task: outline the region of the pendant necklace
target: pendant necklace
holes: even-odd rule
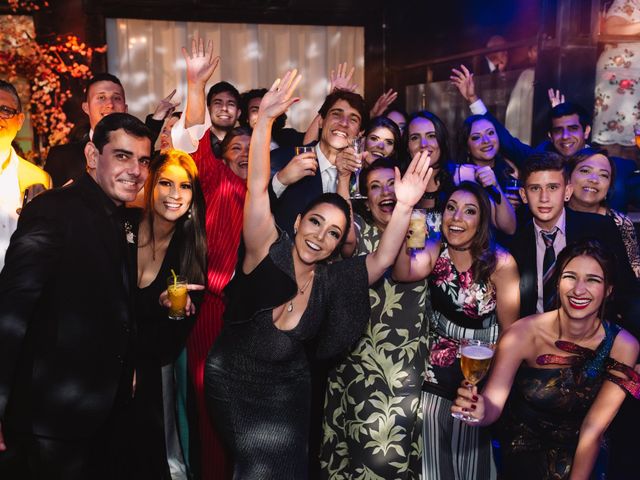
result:
[[[314,272],[312,272],[310,276],[310,277],[306,283],[302,288],[298,288],[299,293],[294,296],[290,301],[287,307],[287,312],[292,312],[294,308],[293,304],[293,300],[300,294],[300,295],[304,294],[305,291],[314,277]]]

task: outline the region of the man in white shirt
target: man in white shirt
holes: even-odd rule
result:
[[[312,152],[307,152],[296,155],[294,148],[280,148],[271,153],[271,167],[274,174],[270,187],[272,195],[272,207],[276,221],[279,226],[291,234],[296,217],[315,198],[323,193],[337,192],[338,171],[336,161],[339,154],[348,148],[351,140],[361,134],[363,125],[368,122],[368,112],[363,98],[358,94],[344,90],[336,90],[327,96],[319,112],[321,119],[320,127],[322,130],[319,142],[315,144]]]
[[[45,189],[51,188],[51,180],[48,174],[33,164],[20,157],[12,146],[12,142],[21,128],[25,118],[22,108],[21,102],[15,89],[10,83],[0,80],[0,271],[4,265],[4,258],[11,236],[17,227],[18,215],[24,201],[32,198],[34,194]]]

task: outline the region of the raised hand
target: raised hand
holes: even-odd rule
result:
[[[395,193],[397,202],[412,207],[420,200],[425,191],[434,170],[430,166],[430,157],[427,150],[416,153],[413,159],[403,177],[401,179],[399,169],[395,166]]]
[[[398,96],[398,92],[394,91],[393,89],[389,89],[386,93],[381,94],[370,111],[370,117],[372,118],[383,114],[384,111],[396,100]]]
[[[331,72],[331,80],[330,93],[337,89],[345,90],[355,92],[358,86],[358,85],[352,82],[352,78],[355,71],[355,67],[353,67],[347,72],[348,67],[347,62],[338,65],[337,69],[337,73],[333,69]]]
[[[484,187],[493,186],[497,186],[497,179],[495,173],[491,167],[487,166],[483,166],[476,169],[475,173],[475,177],[480,185]]]
[[[187,83],[204,85],[213,74],[219,63],[220,57],[213,57],[213,42],[209,40],[205,49],[203,38],[193,38],[191,44],[191,54],[189,54],[186,48],[182,46],[182,52],[186,62],[187,68]]]
[[[299,97],[292,97],[294,91],[302,78],[298,73],[296,69],[291,71],[287,71],[282,79],[277,79],[263,97],[260,104],[258,117],[273,119],[286,112],[291,105],[299,100]]]
[[[565,103],[565,96],[559,91],[561,90],[554,90],[553,88],[549,88],[548,91],[548,97],[552,108],[562,103]]]
[[[450,77],[450,81],[460,92],[463,97],[470,103],[477,101],[478,97],[475,90],[475,82],[472,74],[467,68],[467,67],[461,64],[460,66],[460,70],[454,68]]]
[[[161,100],[158,104],[152,116],[153,119],[158,120],[163,120],[173,112],[180,103],[181,102],[172,102],[172,98],[177,93],[175,88],[169,95]]]
[[[341,150],[337,155],[335,161],[335,165],[339,176],[350,176],[362,167],[362,155],[357,155],[353,147],[348,147]]]

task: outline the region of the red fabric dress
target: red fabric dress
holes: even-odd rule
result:
[[[242,227],[246,184],[225,165],[222,160],[215,157],[212,151],[208,132],[201,139],[197,150],[192,156],[198,168],[200,180],[206,204],[206,220],[208,276],[208,287],[195,325],[187,342],[188,367],[194,387],[199,421],[202,480],[219,480],[231,478],[231,467],[223,447],[214,430],[205,404],[203,379],[204,365],[209,351],[222,327],[224,307],[222,292],[234,272]]]

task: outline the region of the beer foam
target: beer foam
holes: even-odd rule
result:
[[[492,358],[494,353],[492,349],[484,346],[478,345],[470,345],[462,347],[461,352],[465,357],[476,360],[484,360]]]

